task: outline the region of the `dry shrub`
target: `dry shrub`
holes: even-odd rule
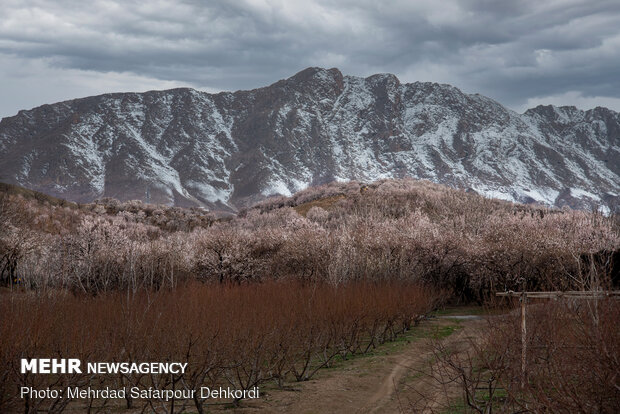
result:
[[[483,414],[492,412],[511,413],[616,413],[620,411],[620,332],[618,328],[620,321],[620,301],[613,298],[598,299],[566,299],[531,301],[527,307],[526,365],[525,376],[522,370],[522,351],[521,318],[519,308],[503,315],[488,316],[480,332],[466,340],[461,346],[447,347],[439,341],[434,346],[434,358],[429,369],[422,373],[427,386],[426,393],[416,392],[409,398],[406,411],[419,412],[437,412],[454,411]]]
[[[521,340],[519,323],[514,316],[492,320],[486,350],[488,355],[484,360],[491,372],[497,376],[498,384],[506,390],[507,396],[513,406],[537,412],[596,413],[614,413],[620,411],[620,379],[617,375],[620,371],[620,301],[609,298],[600,300],[572,300],[566,299],[531,305],[527,310],[527,367],[524,388],[521,388]]]

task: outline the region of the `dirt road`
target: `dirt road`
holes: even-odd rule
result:
[[[244,403],[243,407],[228,412],[248,413],[248,412],[317,414],[322,413],[387,413],[440,411],[447,399],[458,395],[459,390],[440,388],[423,372],[427,370],[433,358],[433,343],[440,340],[444,346],[452,348],[466,348],[469,343],[468,338],[475,336],[481,324],[480,320],[465,318],[442,317],[429,319],[421,323],[406,340],[385,345],[380,348],[375,355],[359,357],[339,364],[335,367],[321,370],[316,377],[309,381],[294,384],[287,390],[263,387],[263,397],[257,401]]]

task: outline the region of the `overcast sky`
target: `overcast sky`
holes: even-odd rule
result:
[[[469,93],[482,93],[519,112],[538,104],[575,105],[583,109],[604,106],[620,111],[620,0],[450,0],[406,1],[346,0],[342,1],[198,0],[154,0],[150,1],[112,0],[1,0],[0,33],[0,117],[15,115],[18,110],[67,99],[117,91],[139,91],[187,86],[206,91],[236,90],[264,86],[291,75],[309,66],[337,67],[345,74],[365,76],[386,71],[397,75],[402,82],[425,81],[449,83]]]

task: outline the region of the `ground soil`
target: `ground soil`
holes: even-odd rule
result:
[[[433,360],[434,345],[438,341],[450,349],[467,350],[483,323],[479,318],[460,318],[452,317],[464,313],[454,310],[449,314],[423,321],[414,334],[403,341],[385,345],[372,356],[364,356],[340,363],[335,367],[321,370],[311,381],[296,383],[285,389],[266,386],[261,388],[261,399],[253,401],[244,401],[239,408],[222,408],[221,412],[242,413],[298,413],[302,414],[323,413],[354,413],[447,412],[448,403],[461,395],[457,387],[441,387],[427,374]]]

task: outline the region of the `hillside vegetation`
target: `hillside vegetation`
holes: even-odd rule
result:
[[[455,299],[480,300],[496,290],[516,289],[591,289],[592,278],[587,276],[590,271],[613,276],[613,254],[620,246],[617,218],[582,211],[556,210],[489,199],[425,181],[405,180],[385,180],[366,185],[356,182],[330,184],[305,190],[290,197],[273,198],[241,212],[237,217],[219,218],[202,210],[150,205],[135,201],[122,203],[111,199],[75,206],[13,192],[1,193],[0,280],[3,285],[28,289],[65,289],[92,294],[120,289],[133,291],[171,287],[188,280],[242,283],[256,281],[293,279],[306,282],[321,281],[336,284],[351,281],[382,281],[391,280],[428,283],[438,288],[451,291]]]

